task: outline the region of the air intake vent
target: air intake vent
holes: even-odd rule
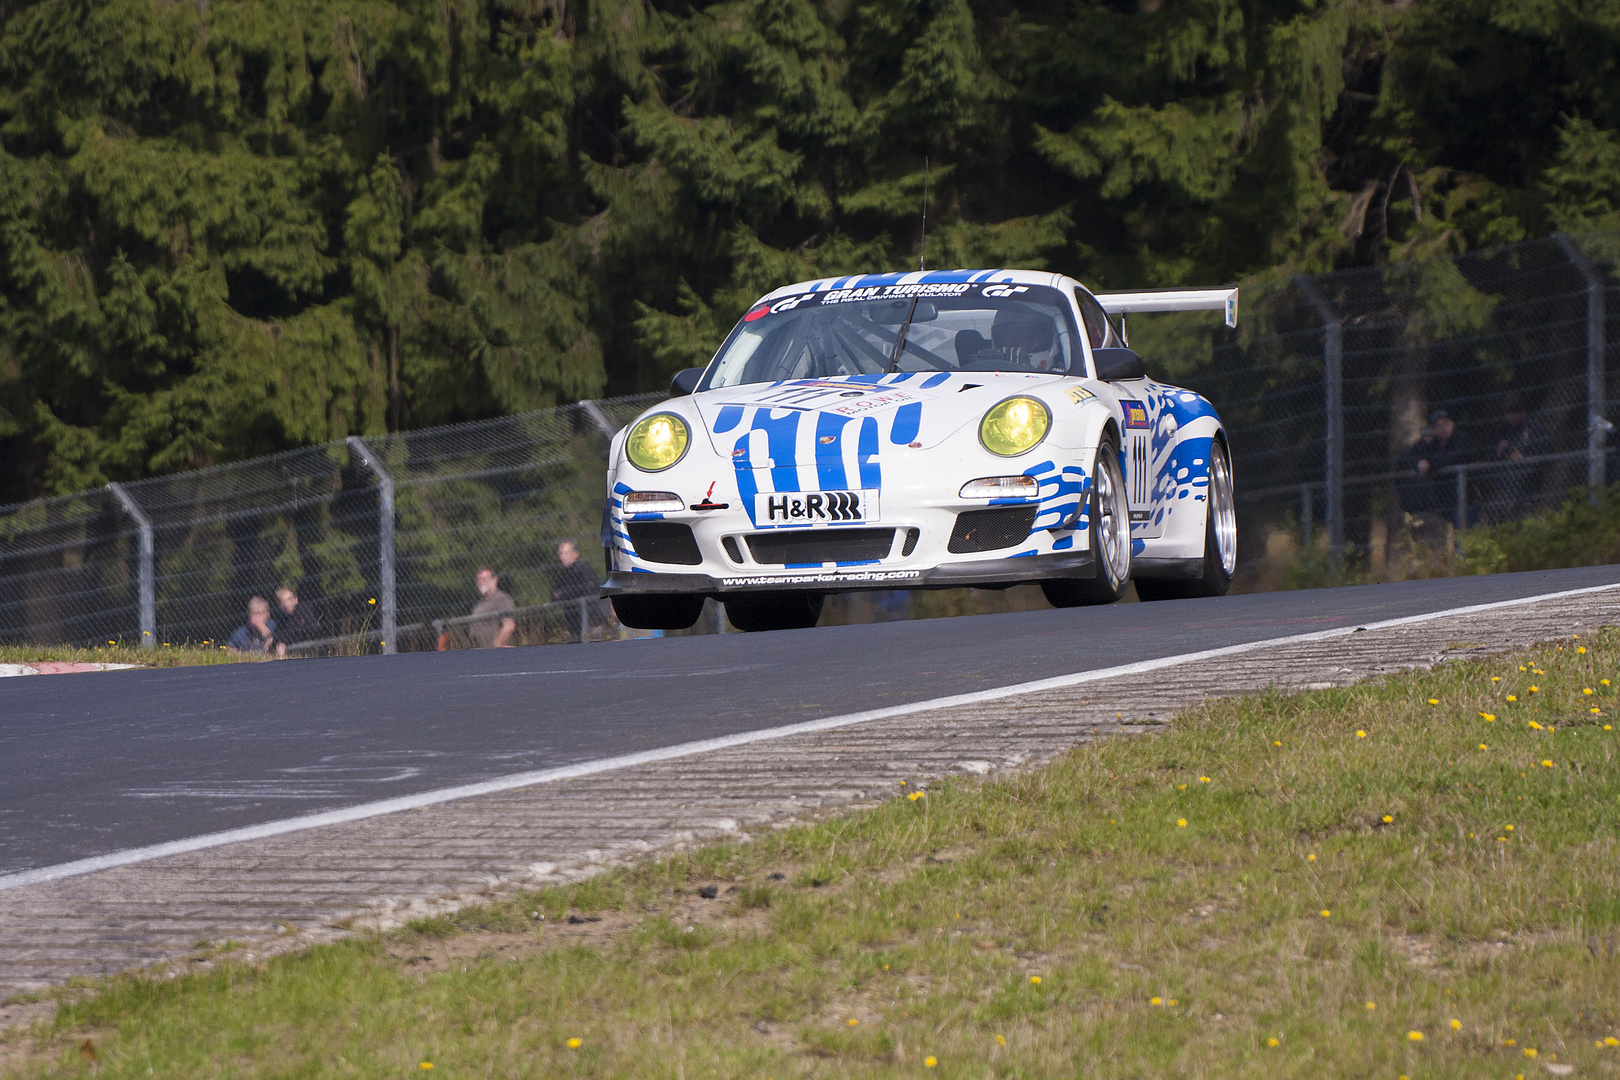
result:
[[[958,515],[948,546],[948,551],[954,554],[963,554],[994,550],[1017,545],[1029,536],[1039,505],[1033,504],[968,511]]]
[[[682,523],[663,521],[627,523],[626,528],[638,556],[645,561],[681,565],[699,565],[703,560],[690,526]]]
[[[727,536],[722,539],[722,545],[728,557],[735,563],[741,564],[743,559],[739,545],[735,537]]]
[[[785,531],[750,534],[746,539],[754,560],[762,564],[783,565],[865,561],[882,559],[888,555],[893,545],[894,529],[828,529]]]
[[[918,542],[920,536],[920,532],[918,528],[913,527],[905,530],[905,537],[901,553],[902,557],[908,557],[913,554]]]

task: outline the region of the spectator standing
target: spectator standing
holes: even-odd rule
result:
[[[228,647],[234,652],[246,654],[268,655],[274,647],[276,622],[270,618],[270,606],[263,597],[255,596],[249,600],[247,622],[233,633],[228,642]]]
[[[600,623],[598,601],[601,583],[594,570],[581,558],[577,540],[565,539],[556,546],[560,566],[553,576],[552,599],[563,603],[565,620],[571,641],[582,641],[582,630]]]
[[[507,647],[515,631],[515,604],[511,596],[500,590],[498,576],[489,566],[479,567],[475,577],[475,586],[480,595],[472,610],[473,621],[467,627],[474,648]]]
[[[1437,408],[1429,415],[1429,425],[1418,439],[1400,458],[1400,468],[1413,474],[1400,484],[1401,507],[1408,513],[1416,515],[1440,512],[1449,520],[1455,517],[1455,479],[1439,475],[1442,469],[1470,461],[1471,446],[1465,433],[1461,432],[1446,410]],[[1458,528],[1466,527],[1466,523],[1454,522]]]
[[[318,640],[323,636],[317,619],[301,601],[295,591],[288,587],[282,587],[275,592],[281,615],[275,622],[275,651],[278,658],[285,658],[289,645]]]
[[[1525,409],[1521,395],[1515,391],[1504,398],[1502,421],[1496,432],[1494,457],[1497,461],[1517,463],[1550,452],[1550,444],[1539,424],[1532,420]],[[1539,489],[1539,466],[1516,464],[1495,470],[1494,497],[1494,517],[1498,520],[1508,520],[1527,510],[1523,501],[1525,496]]]

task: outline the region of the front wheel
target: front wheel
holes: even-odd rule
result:
[[[1052,605],[1059,608],[1113,603],[1122,598],[1129,584],[1131,557],[1130,516],[1118,445],[1114,435],[1108,434],[1098,448],[1091,485],[1089,509],[1091,544],[1096,575],[1093,579],[1054,579],[1041,582],[1043,593]]]
[[[628,627],[651,630],[674,630],[687,629],[694,625],[702,613],[705,597],[701,595],[681,594],[632,594],[612,596],[612,604],[619,622]]]
[[[1237,541],[1234,489],[1228,449],[1218,438],[1212,445],[1209,471],[1208,504],[1201,578],[1194,580],[1140,580],[1135,583],[1139,598],[1144,601],[1223,596],[1229,590],[1236,567]]]
[[[729,598],[724,601],[728,620],[739,630],[749,632],[810,628],[816,625],[822,613],[824,595],[817,593],[787,592],[750,594]]]

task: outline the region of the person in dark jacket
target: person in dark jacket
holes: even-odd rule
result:
[[[275,639],[276,622],[270,618],[270,608],[268,602],[261,597],[255,596],[250,599],[248,606],[247,622],[233,633],[229,639],[227,648],[232,652],[263,656],[272,653]]]
[[[571,640],[582,641],[582,630],[600,623],[599,595],[601,583],[595,572],[581,557],[577,541],[565,538],[557,547],[559,566],[553,576],[552,600],[564,603],[564,616]]]
[[[1420,437],[1400,458],[1400,467],[1412,475],[1400,484],[1401,507],[1408,513],[1416,515],[1440,513],[1449,520],[1455,517],[1455,476],[1440,476],[1441,469],[1471,461],[1471,445],[1466,435],[1457,429],[1456,423],[1443,408],[1430,412],[1428,426]],[[1466,527],[1466,523],[1454,522],[1460,528]]]
[[[282,614],[275,622],[275,649],[277,657],[286,658],[288,646],[321,639],[323,635],[317,619],[307,606],[303,605],[295,591],[288,587],[282,587],[276,591],[277,602]]]

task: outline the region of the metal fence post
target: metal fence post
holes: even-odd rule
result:
[[[1587,304],[1587,362],[1588,422],[1588,483],[1591,501],[1595,502],[1606,481],[1606,440],[1609,427],[1605,414],[1605,324],[1605,283],[1603,275],[1569,234],[1559,233],[1554,235],[1559,245],[1586,282]]]
[[[1325,448],[1324,464],[1325,498],[1324,516],[1330,549],[1337,554],[1344,545],[1343,487],[1343,456],[1344,436],[1342,390],[1343,376],[1342,369],[1343,347],[1342,317],[1310,279],[1301,274],[1292,279],[1316,310],[1325,324],[1324,368]]]
[[[372,472],[379,482],[379,572],[382,614],[383,653],[390,654],[396,653],[395,522],[394,489],[391,475],[360,436],[351,436],[346,440],[351,449]]]
[[[1466,466],[1459,465],[1457,470],[1455,498],[1456,502],[1456,529],[1462,530],[1467,528],[1468,501],[1467,496],[1467,470]]]
[[[106,486],[122,507],[135,521],[138,527],[139,543],[138,568],[139,619],[141,635],[140,648],[155,649],[157,629],[155,615],[155,544],[154,533],[150,520],[120,483],[110,483]]]

